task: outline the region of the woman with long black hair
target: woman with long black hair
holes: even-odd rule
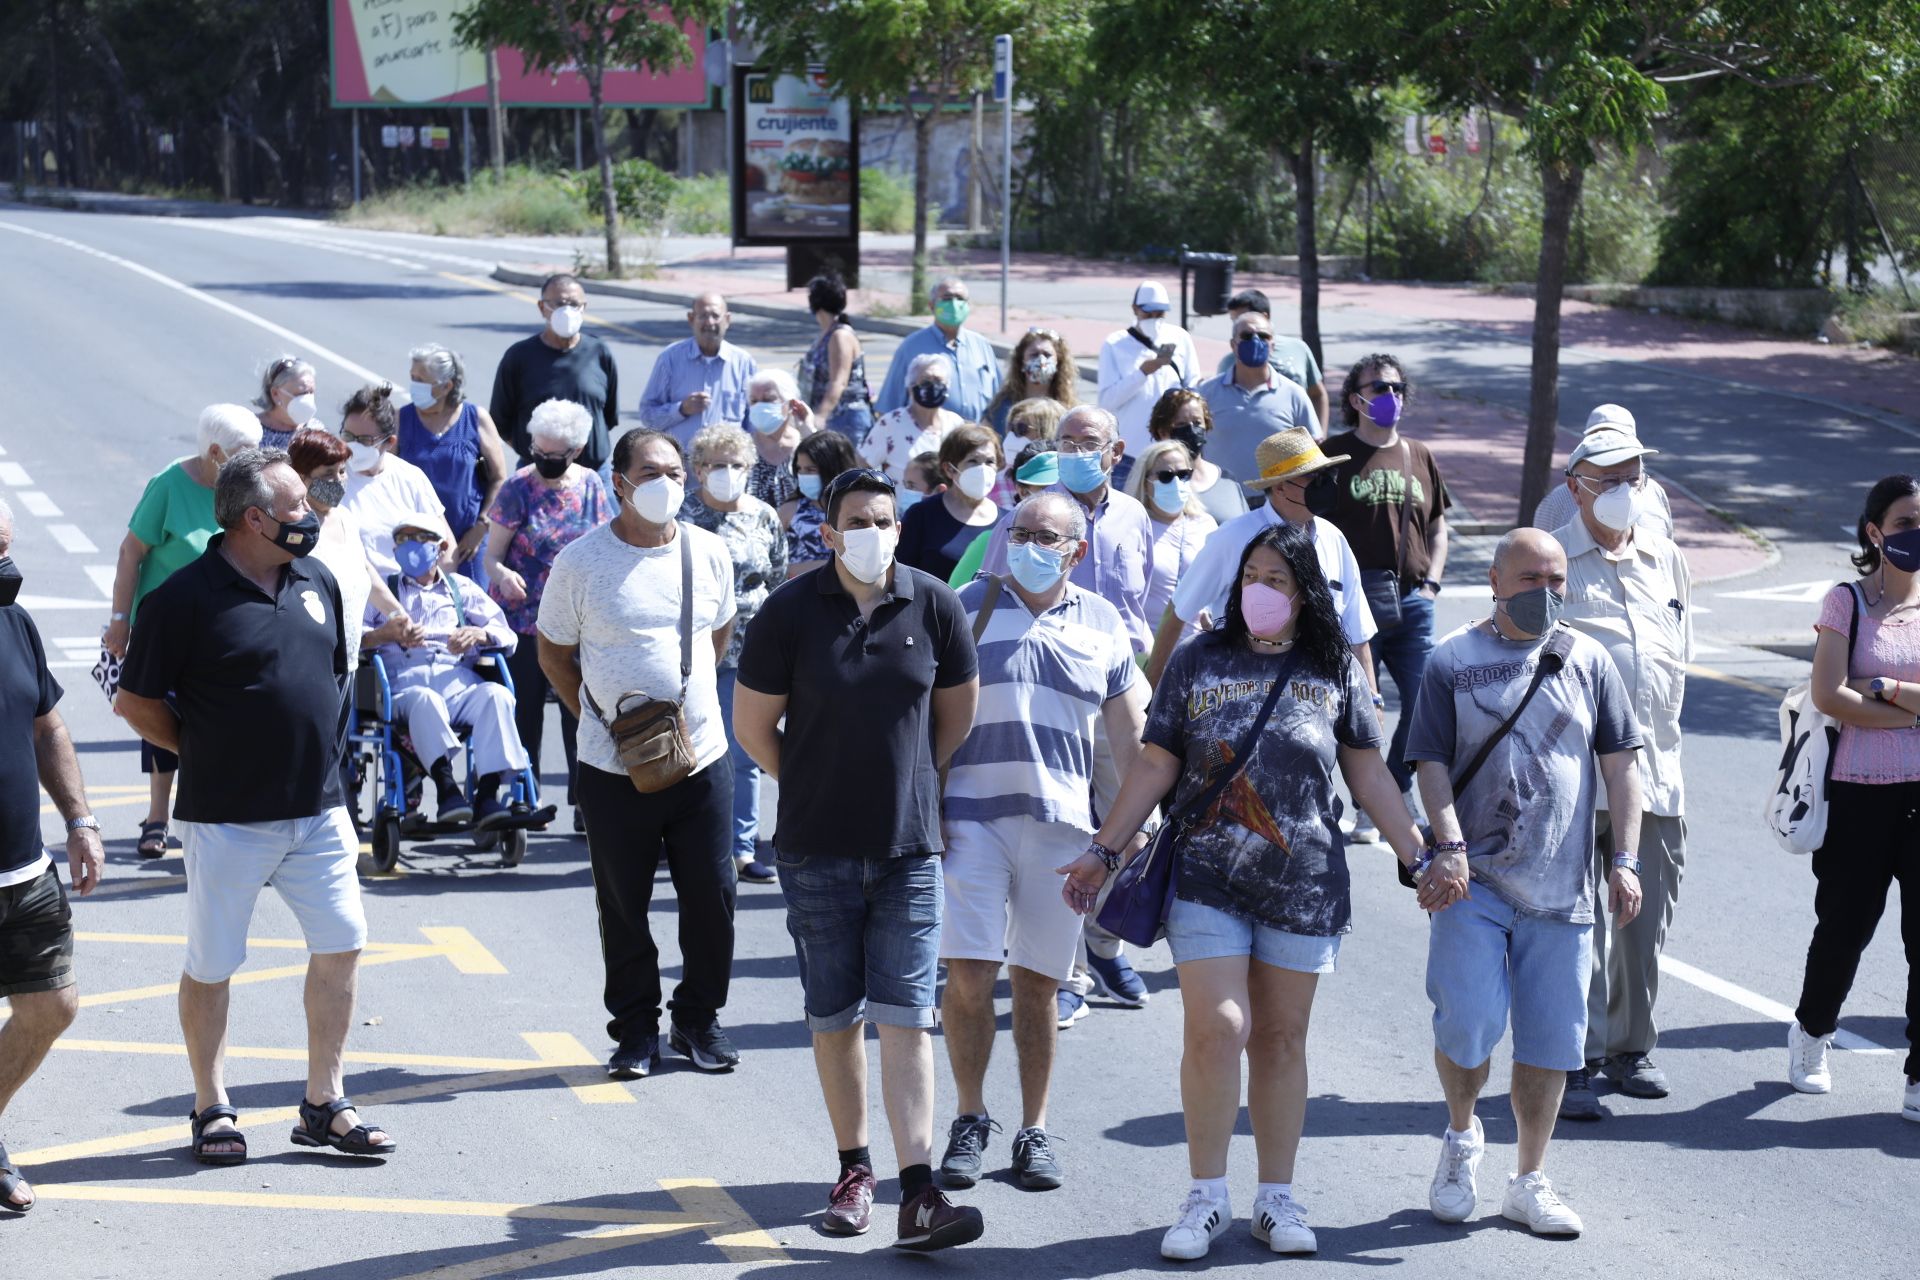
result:
[[[1382,830],[1402,864],[1413,866],[1423,843],[1382,760],[1370,686],[1354,662],[1310,535],[1303,526],[1268,526],[1246,546],[1220,629],[1193,637],[1175,650],[1155,694],[1140,753],[1088,854],[1073,864],[1064,892],[1083,911],[1106,878],[1106,851],[1125,849],[1159,799],[1174,788],[1174,815],[1238,766],[1214,801],[1184,821],[1178,841],[1176,899],[1166,921],[1167,940],[1177,965],[1186,1019],[1180,1082],[1193,1186],[1160,1249],[1165,1258],[1200,1259],[1232,1221],[1226,1175],[1229,1140],[1240,1105],[1240,1055],[1248,1057],[1248,1100],[1260,1168],[1252,1234],[1276,1253],[1306,1253],[1317,1247],[1291,1188],[1307,1098],[1306,1035],[1318,974],[1331,971],[1350,918],[1350,887],[1333,780],[1336,765],[1359,803],[1373,813],[1401,815]],[[1283,684],[1264,725],[1258,722],[1277,678]]]

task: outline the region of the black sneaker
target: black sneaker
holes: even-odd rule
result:
[[[1012,1142],[1012,1167],[1024,1188],[1035,1190],[1057,1189],[1063,1182],[1063,1171],[1046,1132],[1040,1127],[1029,1127],[1016,1132]]]
[[[1000,1130],[1000,1126],[984,1114],[977,1116],[962,1115],[952,1122],[948,1144],[938,1171],[942,1183],[950,1188],[965,1189],[975,1185],[981,1174],[984,1149],[992,1133]]]
[[[1584,1067],[1567,1073],[1567,1081],[1559,1111],[1559,1117],[1566,1120],[1587,1122],[1601,1120],[1605,1114],[1600,1105],[1592,1083],[1590,1069]]]
[[[686,1028],[677,1023],[672,1025],[669,1036],[669,1045],[672,1050],[688,1058],[696,1068],[708,1072],[730,1071],[740,1060],[739,1052],[716,1022],[703,1028]]]
[[[659,1068],[659,1037],[657,1033],[647,1033],[624,1040],[608,1061],[608,1073],[611,1078],[621,1080],[644,1078]]]
[[[957,1206],[951,1203],[937,1187],[929,1186],[901,1205],[898,1218],[898,1234],[894,1247],[907,1250],[927,1252],[968,1243],[979,1238],[983,1231],[983,1218],[979,1208]]]

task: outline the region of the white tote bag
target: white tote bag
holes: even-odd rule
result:
[[[1839,723],[1816,708],[1811,697],[1810,682],[1802,682],[1788,691],[1778,708],[1782,753],[1763,805],[1762,820],[1777,844],[1786,852],[1808,856],[1825,841],[1829,814],[1827,786],[1840,731]],[[1862,601],[1858,587],[1849,584],[1853,607],[1848,636],[1847,668],[1849,672]]]

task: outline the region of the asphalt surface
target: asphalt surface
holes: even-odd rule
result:
[[[116,546],[146,478],[192,447],[196,411],[210,400],[246,400],[264,360],[285,347],[314,353],[323,406],[337,405],[365,371],[402,377],[409,346],[435,338],[464,351],[481,397],[500,351],[538,324],[529,291],[492,285],[486,247],[235,218],[214,222],[86,215],[0,205],[0,377],[11,411],[0,433],[0,487],[19,518],[13,554],[67,694],[63,703],[109,843],[108,884],[76,908],[82,1017],[0,1121],[0,1130],[44,1200],[28,1218],[0,1217],[0,1267],[39,1280],[128,1276],[434,1277],[854,1273],[1105,1277],[1174,1269],[1156,1250],[1187,1183],[1178,1095],[1179,993],[1163,946],[1136,958],[1155,996],[1145,1011],[1103,1009],[1062,1036],[1052,1117],[1069,1174],[1063,1190],[1028,1194],[1005,1178],[1006,1139],[989,1148],[990,1178],[964,1197],[988,1216],[984,1240],[928,1261],[893,1254],[890,1179],[872,1235],[846,1242],[814,1229],[834,1167],[777,890],[743,886],[729,1028],[747,1056],[731,1076],[703,1077],[672,1057],[658,1077],[608,1088],[595,919],[583,841],[541,834],[515,871],[452,841],[408,848],[402,874],[365,884],[372,937],[349,1054],[349,1090],[402,1145],[384,1164],[302,1151],[285,1142],[302,1072],[298,929],[275,896],[262,895],[249,966],[234,991],[229,1076],[256,1154],[239,1170],[201,1169],[184,1152],[191,1091],[172,1000],[185,917],[178,856],[142,866],[131,846],[146,799],[133,742],[89,681]],[[1881,1050],[1835,1052],[1833,1095],[1799,1097],[1784,1084],[1785,1030],[1812,921],[1808,867],[1759,843],[1756,786],[1776,758],[1774,696],[1741,683],[1697,678],[1688,695],[1689,872],[1670,940],[1660,1053],[1675,1093],[1659,1103],[1604,1096],[1608,1119],[1558,1131],[1548,1170],[1588,1226],[1576,1244],[1538,1241],[1497,1214],[1513,1141],[1503,1045],[1481,1111],[1491,1140],[1478,1215],[1461,1228],[1435,1224],[1424,1205],[1444,1117],[1430,1063],[1422,920],[1379,849],[1355,849],[1355,928],[1315,1010],[1312,1095],[1296,1184],[1327,1266],[1410,1265],[1421,1276],[1536,1273],[1748,1276],[1831,1269],[1862,1276],[1911,1275],[1920,1127],[1899,1120],[1899,1058]],[[1818,468],[1878,474],[1880,449],[1837,440],[1776,470],[1781,509],[1813,513],[1777,528],[1784,551],[1832,578],[1837,534]],[[1870,1046],[1900,1046],[1904,964],[1891,923],[1866,953],[1843,1028]],[[656,349],[686,331],[674,307],[606,300],[593,309],[621,364],[628,416]],[[1502,378],[1512,343],[1467,329],[1396,323],[1380,335],[1344,313],[1342,341],[1375,337]],[[1234,1275],[1271,1261],[1246,1235],[1254,1156],[1244,1117],[1230,1164],[1239,1223],[1203,1266]],[[742,317],[733,338],[788,365],[811,335],[802,327]],[[990,1104],[1011,1119],[1019,1103],[1005,1036],[988,1082]],[[663,876],[655,909],[669,981],[677,974],[673,894]],[[1473,616],[1480,594],[1464,587],[1442,596],[1443,629]],[[1804,666],[1764,654],[1748,674],[1782,685]],[[1451,576],[1466,584],[1487,549],[1469,540]],[[1814,606],[1781,602],[1783,632],[1807,626]],[[876,1099],[873,1144],[883,1175],[893,1164]],[[953,1108],[943,1052],[937,1045],[942,1123]],[[1746,433],[1773,431],[1778,414],[1755,413]]]

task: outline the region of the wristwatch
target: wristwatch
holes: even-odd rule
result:
[[[88,829],[99,833],[100,825],[92,815],[86,815],[69,820],[66,824],[66,830],[69,835],[80,829]]]
[[[1612,863],[1613,868],[1617,870],[1623,869],[1629,871],[1638,876],[1641,871],[1641,860],[1636,854],[1630,851],[1618,851],[1613,854]]]

